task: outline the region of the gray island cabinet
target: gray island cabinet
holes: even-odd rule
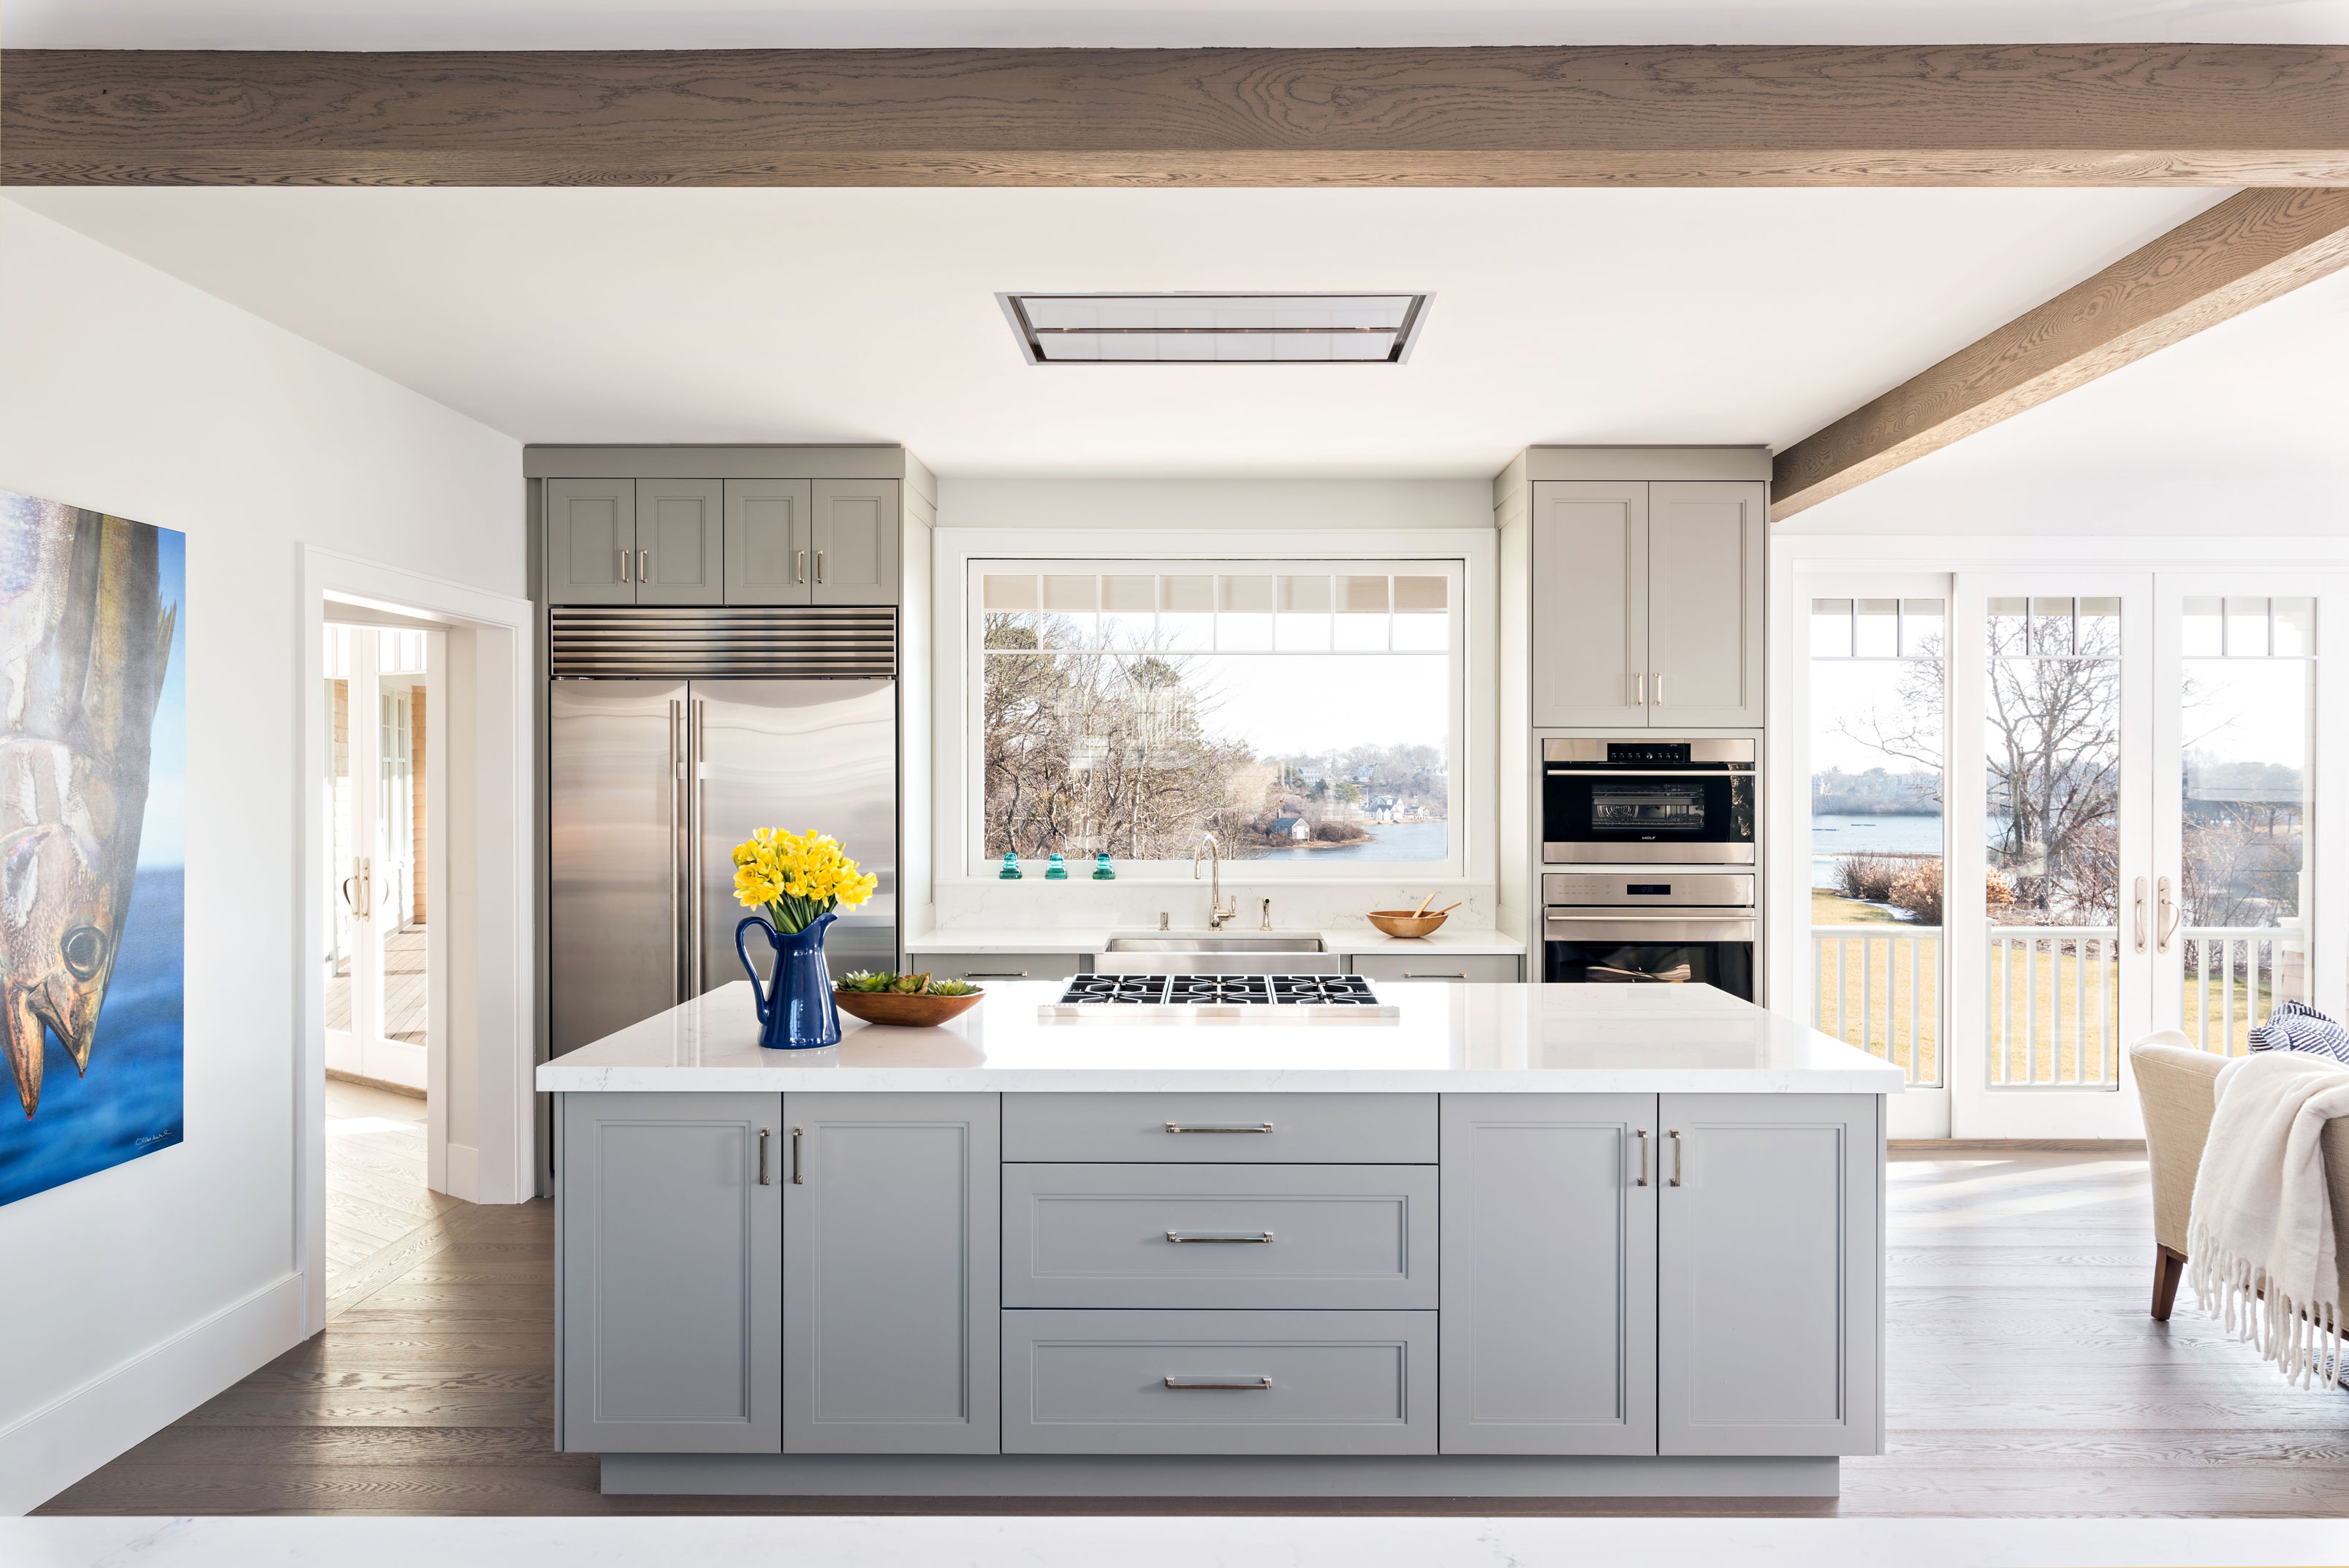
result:
[[[972,1495],[1816,1495],[1834,1492],[1838,1456],[1880,1452],[1882,1101],[1899,1078],[1878,1060],[1702,987],[1387,986],[1402,1016],[1371,1024],[1054,1023],[1039,1015],[1052,985],[1002,985],[956,1029],[860,1030],[823,1053],[761,1053],[720,992],[548,1065],[540,1083],[559,1095],[559,1435],[565,1450],[602,1452],[606,1491]]]

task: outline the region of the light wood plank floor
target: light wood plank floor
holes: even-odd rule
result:
[[[426,1100],[330,1078],[326,1084],[327,1309],[333,1315],[392,1282],[429,1253],[434,1221],[462,1202],[427,1188]]]
[[[1888,1455],[1845,1461],[1840,1503],[1575,1501],[1335,1503],[1330,1501],[605,1499],[595,1491],[595,1460],[552,1453],[551,1207],[455,1208],[434,1217],[428,1250],[313,1338],[61,1495],[39,1511],[59,1513],[1088,1512],[1092,1513],[1821,1513],[1857,1515],[2349,1516],[2349,1393],[2295,1390],[2184,1300],[2168,1326],[2147,1318],[2151,1220],[2141,1155],[1896,1151],[1890,1207]]]

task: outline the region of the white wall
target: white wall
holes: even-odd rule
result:
[[[520,444],[289,334],[8,202],[0,205],[0,486],[185,531],[188,542],[186,1140],[179,1146],[0,1208],[0,1514],[31,1507],[292,1343],[299,1333],[301,1281],[294,1274],[298,764],[297,545],[313,544],[503,593],[524,593]]]
[[[937,525],[942,528],[1223,529],[1370,530],[1458,528],[1491,531],[1494,525],[1490,480],[1045,479],[960,479],[940,476]]]

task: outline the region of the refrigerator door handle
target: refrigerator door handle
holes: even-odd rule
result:
[[[689,1000],[702,994],[704,987],[704,894],[702,872],[703,799],[703,776],[706,769],[706,700],[698,696],[689,696],[689,756],[688,779],[690,809],[688,825],[690,867],[690,913],[686,925],[690,937],[689,978],[685,999]]]
[[[668,877],[671,909],[669,923],[669,951],[673,1005],[686,1000],[679,930],[683,902],[681,895],[682,861],[680,840],[682,832],[684,769],[681,758],[682,703],[673,699],[667,703],[668,775],[670,818],[668,828]]]

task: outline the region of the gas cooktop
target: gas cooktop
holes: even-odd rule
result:
[[[1041,1021],[1156,1022],[1237,1020],[1288,1023],[1324,1021],[1372,1022],[1400,1017],[1399,1008],[1380,1003],[1364,978],[1342,974],[1110,975],[1088,974],[1071,979],[1059,1002],[1040,1008]]]

